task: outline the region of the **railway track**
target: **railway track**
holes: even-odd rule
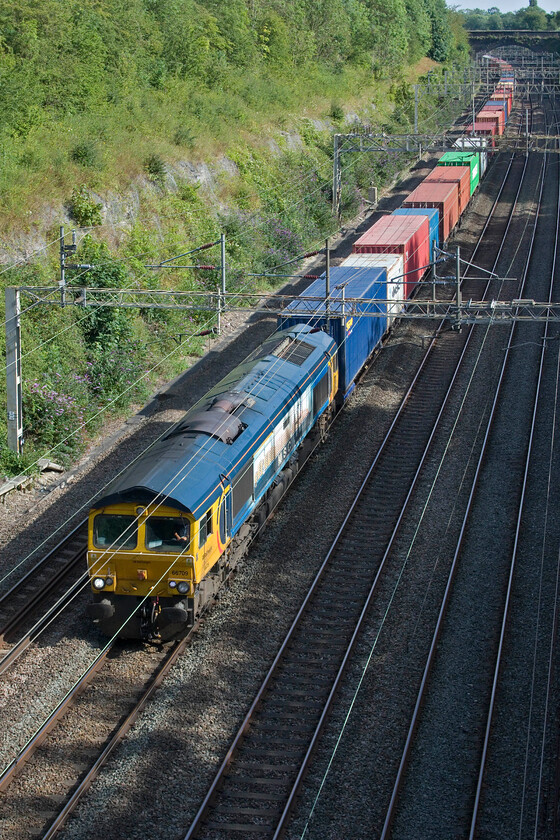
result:
[[[558,355],[544,353],[543,326],[512,329],[513,339],[494,346],[493,353],[504,369],[491,390],[488,367],[481,380],[488,384],[490,409],[478,419],[473,411],[442,448],[442,457],[426,487],[437,506],[421,494],[417,506],[419,521],[401,541],[400,552],[409,559],[421,548],[426,565],[425,572],[407,570],[407,595],[387,587],[384,604],[392,597],[396,616],[386,619],[381,606],[362,657],[375,652],[379,672],[388,671],[384,658],[391,659],[390,674],[360,674],[371,702],[390,690],[395,712],[387,719],[387,701],[369,723],[364,702],[355,697],[357,718],[363,723],[358,733],[349,726],[345,734],[348,744],[333,761],[332,778],[344,775],[346,793],[360,773],[365,780],[361,807],[369,810],[353,836],[377,836],[385,822],[381,837],[552,837],[555,816],[553,743],[557,743],[550,715],[558,589],[557,576],[558,529],[550,523],[545,537],[535,532],[534,521],[543,522],[542,499],[554,499],[554,412],[557,396]],[[523,294],[547,296],[546,284],[555,271],[550,257],[557,252],[557,235],[549,241],[549,218],[558,218],[558,173],[553,170],[540,179],[544,194],[526,262],[534,255]],[[322,772],[318,772],[292,835],[311,838],[336,836],[342,825],[329,801],[335,794],[326,776],[327,758],[323,755]],[[374,767],[368,754],[388,756],[400,738],[405,747],[399,767],[387,761],[386,776],[398,776],[393,792]],[[468,457],[460,454],[457,439],[478,423],[482,445]],[[517,644],[530,628],[536,654],[520,659],[509,632],[513,626]],[[409,729],[384,740],[375,727],[397,727],[399,714],[411,721]],[[535,571],[534,541],[543,546],[539,577]],[[413,703],[406,683],[415,680],[421,689]],[[391,642],[377,643],[383,623],[385,634],[395,633]],[[454,558],[453,569],[441,574],[447,555]],[[527,454],[541,450],[546,457],[527,461]],[[503,609],[508,601],[515,604],[517,616]],[[357,758],[363,761],[353,774],[348,765]],[[526,595],[539,591],[538,608]],[[349,793],[346,809],[359,808]],[[546,569],[545,544],[553,554]],[[434,637],[427,638],[425,626],[435,627]],[[454,451],[446,468],[443,453]],[[515,738],[514,720],[524,736]],[[482,527],[490,516],[494,527]],[[548,366],[552,376],[539,375]],[[452,504],[446,505],[445,495],[452,495]],[[325,829],[331,819],[333,835]],[[438,516],[446,527],[437,529]],[[539,379],[540,397],[533,385]],[[510,424],[516,418],[515,435]]]
[[[484,464],[487,472],[489,468],[488,461],[492,456],[491,448],[492,436],[496,434],[495,427],[499,423],[498,414],[506,372],[515,335],[525,331],[512,325],[490,412],[485,421],[483,445],[478,455],[477,465],[472,478],[472,483],[467,506],[464,512],[447,584],[430,647],[428,657],[395,784],[381,837],[385,839],[391,835],[391,830],[402,782],[413,751],[414,738],[426,699],[426,695],[430,690],[430,675],[438,647],[441,643],[449,601],[458,567],[459,557],[463,558],[463,544],[468,528],[472,529],[471,518],[476,498],[481,492],[478,486]],[[475,837],[476,826],[481,794],[487,750],[487,740],[489,735],[499,668],[499,651],[502,645],[508,609],[509,595],[514,567],[515,552],[510,556],[508,593],[503,604],[503,613],[500,619],[496,612],[500,607],[500,602],[494,604],[494,613],[484,614],[482,608],[478,614],[481,619],[485,620],[488,627],[502,626],[502,630],[491,689],[485,702],[489,704],[484,743],[481,747],[476,728],[470,727],[471,739],[477,741],[477,749],[481,750],[477,786],[471,813],[470,826],[462,827],[461,836]],[[510,513],[513,517],[512,530],[515,535],[515,543],[518,539],[520,520],[526,486],[528,461],[518,457],[517,469],[511,473],[512,489],[516,488],[513,495],[517,494],[517,487],[521,487],[518,509],[514,506]],[[523,288],[520,294],[535,293],[535,285],[531,288],[526,285],[526,277],[534,250],[536,227],[536,222],[531,239],[531,245],[527,257]],[[534,412],[539,396],[537,389],[533,410],[529,412],[529,420],[533,419],[528,433],[527,456],[528,460],[531,449],[531,440],[534,427]],[[465,781],[465,787],[470,787],[468,781],[472,772],[470,766],[461,767],[456,760],[455,770]],[[455,825],[458,829],[462,815],[467,809],[466,805],[457,813],[456,802],[454,808],[449,801],[448,807],[454,815]],[[496,589],[501,590],[499,574],[500,566],[494,563]],[[394,836],[404,836],[402,823],[395,829]],[[411,771],[407,782],[408,786],[419,787],[412,782],[413,771]],[[438,832],[445,829],[440,825],[432,830],[437,837]],[[440,774],[447,772],[441,758]],[[542,196],[541,196],[535,219],[542,207]],[[499,456],[492,469],[499,469]],[[541,192],[544,186],[545,172],[541,181]],[[509,548],[509,541],[505,538],[502,543]],[[485,692],[479,688],[478,692],[482,698]],[[486,669],[480,668],[478,677],[481,681],[481,672]],[[487,634],[493,638],[496,631]],[[485,661],[486,657],[482,655],[480,660]],[[504,534],[508,533],[508,529],[504,528]],[[507,562],[501,568],[507,568]]]
[[[452,401],[457,377],[475,333],[471,331],[464,338],[444,333],[431,348],[371,469],[271,669],[261,687],[185,839],[230,836],[231,832],[272,838],[283,837],[298,790],[315,749],[336,692],[387,563],[401,523],[436,434],[441,433],[448,402]],[[505,217],[506,233],[520,192],[517,187],[516,199]]]
[[[15,582],[0,598],[0,646],[9,645],[33,615],[39,612],[42,619],[48,598],[59,591],[68,581],[69,577],[73,576],[72,584],[78,580],[84,569],[87,540],[87,520],[84,520],[50,550],[24,575]]]

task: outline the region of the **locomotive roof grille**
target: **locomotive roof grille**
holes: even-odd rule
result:
[[[286,338],[275,348],[271,352],[272,355],[290,362],[296,365],[301,366],[316,348],[312,345],[297,339]]]

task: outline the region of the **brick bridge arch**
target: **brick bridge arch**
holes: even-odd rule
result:
[[[537,53],[557,53],[560,57],[560,31],[512,30],[470,30],[468,34],[472,53],[485,52],[490,52],[497,47],[516,46],[526,47]]]

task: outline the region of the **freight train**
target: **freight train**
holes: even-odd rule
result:
[[[334,414],[347,400],[362,369],[379,345],[432,262],[435,247],[445,242],[464,211],[486,168],[486,148],[502,130],[513,103],[513,79],[510,68],[503,64],[499,84],[475,123],[395,212],[378,220],[354,244],[352,255],[318,279],[278,317],[278,330],[229,374],[159,440],[119,476],[95,502],[89,514],[87,564],[93,597],[88,613],[106,636],[165,641],[185,635],[213,599],[318,442],[322,439]],[[352,315],[347,315],[346,299],[354,300]]]

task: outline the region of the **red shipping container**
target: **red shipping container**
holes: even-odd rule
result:
[[[459,219],[458,198],[458,183],[428,181],[424,180],[403,202],[403,207],[414,207],[421,208],[434,207],[439,210],[439,227],[440,245],[446,240]]]
[[[512,89],[507,88],[496,88],[489,99],[494,100],[501,100],[505,99],[510,101],[510,103],[513,102],[513,93]]]
[[[353,249],[354,253],[385,253],[402,254],[404,261],[404,288],[407,299],[423,275],[431,259],[430,250],[429,221],[428,216],[406,215],[408,216],[385,216],[380,219],[355,242]]]
[[[480,122],[476,122],[473,127],[473,123],[465,127],[468,134],[480,135],[488,138],[489,146],[494,147],[495,145],[494,136],[496,132],[495,126],[487,122],[482,123]]]
[[[469,202],[471,193],[470,188],[470,166],[436,166],[424,180],[426,181],[445,182],[456,182],[459,186],[458,198],[459,206],[459,215],[461,215]]]
[[[509,91],[495,90],[492,95],[491,101],[505,102],[508,109],[508,115],[510,114],[513,107],[513,97]]]
[[[503,110],[482,110],[476,117],[476,122],[486,122],[495,126],[495,134],[502,135],[504,131],[505,122]]]

